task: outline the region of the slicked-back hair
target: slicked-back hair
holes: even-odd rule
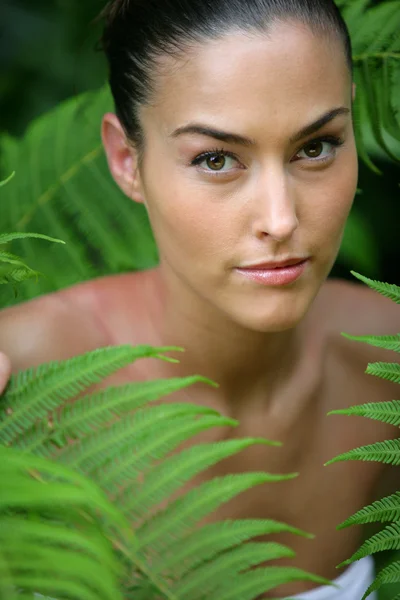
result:
[[[139,119],[139,107],[149,102],[154,91],[158,59],[164,55],[178,55],[197,43],[217,38],[234,31],[251,32],[266,32],[273,24],[289,21],[296,21],[309,27],[311,31],[319,35],[335,36],[343,42],[344,57],[352,71],[352,51],[349,33],[343,18],[333,0],[111,0],[101,15],[106,19],[102,39],[102,46],[106,54],[109,66],[109,81],[115,104],[115,110],[128,138],[140,149],[144,142]]]

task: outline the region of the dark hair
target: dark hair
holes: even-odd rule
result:
[[[154,74],[158,58],[166,54],[175,55],[197,42],[218,37],[232,30],[251,31],[264,31],[274,23],[293,19],[305,24],[318,34],[335,35],[342,39],[346,58],[351,72],[352,68],[352,49],[348,29],[338,9],[333,0],[111,0],[102,14],[106,21],[101,44],[109,62],[109,81],[115,104],[116,113],[129,139],[140,148],[144,142],[138,115],[139,106],[148,103],[154,90]]]

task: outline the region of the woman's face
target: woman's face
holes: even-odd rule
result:
[[[139,176],[142,196],[146,204],[160,253],[164,272],[184,298],[192,298],[194,307],[201,303],[246,328],[259,331],[283,331],[295,326],[305,314],[332,267],[339,249],[345,224],[355,195],[357,180],[357,160],[351,116],[352,84],[341,42],[333,38],[315,36],[304,26],[286,23],[274,26],[267,34],[234,33],[198,46],[181,60],[165,59],[154,103],[142,109],[141,115],[145,138],[145,153]],[[277,285],[273,277],[262,283],[248,277],[237,268],[278,262],[307,259],[301,275],[294,281]]]

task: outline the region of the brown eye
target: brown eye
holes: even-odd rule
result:
[[[206,160],[207,167],[214,171],[218,171],[223,169],[225,167],[226,163],[226,157],[222,154],[214,154],[216,155],[209,156]]]
[[[324,142],[322,141],[317,141],[309,143],[307,146],[304,147],[304,151],[308,158],[316,158],[320,157],[324,150]]]

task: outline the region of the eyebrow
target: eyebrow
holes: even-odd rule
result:
[[[236,144],[248,147],[256,145],[256,140],[230,132],[226,132],[218,129],[195,123],[191,123],[175,130],[170,137],[176,138],[184,134],[200,135],[210,137],[229,144]],[[291,138],[289,142],[294,143],[320,130],[325,125],[340,115],[346,115],[350,113],[349,109],[345,107],[339,107],[329,111],[310,124],[306,126]]]

